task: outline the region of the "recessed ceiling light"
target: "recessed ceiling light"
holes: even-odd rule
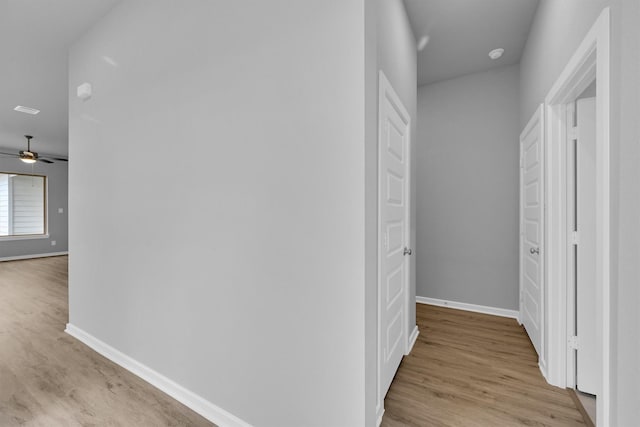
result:
[[[494,60],[498,59],[503,56],[504,52],[504,50],[503,48],[499,48],[491,51],[488,54],[491,59]]]
[[[424,49],[427,45],[430,39],[430,37],[428,36],[422,36],[418,42],[417,46],[417,50],[420,51],[424,50]]]
[[[41,111],[40,110],[28,107],[22,106],[17,106],[13,109],[16,111],[21,112],[28,114],[35,115],[39,113]]]

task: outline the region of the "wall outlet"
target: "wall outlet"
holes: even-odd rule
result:
[[[63,208],[58,208],[58,213],[61,214],[65,211],[64,210]]]
[[[51,246],[55,246],[57,242],[54,240],[51,241]]]

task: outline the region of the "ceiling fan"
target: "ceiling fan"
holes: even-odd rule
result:
[[[30,144],[32,138],[33,140],[33,136],[29,135],[24,135],[27,140],[27,150],[21,151],[20,150],[18,154],[14,153],[0,152],[0,155],[13,157],[17,157],[22,161],[26,163],[32,164],[38,162],[49,163],[47,164],[56,163],[53,161],[62,161],[66,162],[69,160],[64,158],[58,157],[40,157],[37,152],[31,151]]]

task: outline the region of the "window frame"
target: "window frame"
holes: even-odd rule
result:
[[[44,232],[41,234],[26,234],[14,235],[0,236],[0,242],[5,241],[33,240],[42,239],[47,239],[50,237],[49,232],[49,225],[48,221],[49,217],[48,212],[48,179],[47,175],[28,173],[14,172],[0,171],[0,174],[25,176],[30,177],[37,177],[43,179],[43,190],[42,194],[43,198],[43,226]]]

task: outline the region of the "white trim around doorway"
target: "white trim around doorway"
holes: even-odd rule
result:
[[[597,426],[609,427],[610,423],[610,250],[610,15],[609,8],[605,8],[576,51],[545,99],[547,107],[546,194],[546,264],[547,326],[548,339],[547,376],[549,383],[561,387],[575,387],[573,351],[569,349],[569,339],[574,329],[573,291],[568,290],[571,273],[568,268],[569,231],[567,202],[569,198],[567,187],[567,112],[570,104],[595,80],[597,93],[596,110],[596,202],[597,206],[596,221],[597,262],[596,266],[598,306],[596,316],[599,346],[602,350],[600,378],[597,399]]]

